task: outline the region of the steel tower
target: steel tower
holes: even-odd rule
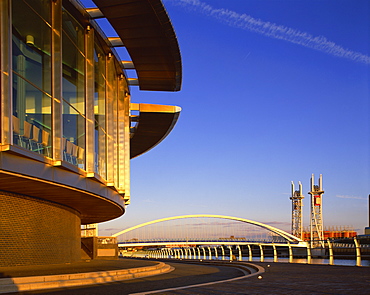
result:
[[[303,201],[302,201],[304,197],[302,191],[302,185],[300,181],[299,184],[299,190],[295,190],[294,182],[293,181],[291,182],[292,188],[292,195],[289,200],[292,200],[292,234],[298,238],[302,238],[303,226],[303,215],[302,213]]]
[[[320,174],[319,181],[318,185],[314,185],[314,174],[312,174],[311,181],[311,190],[309,193],[311,196],[311,211],[310,228],[311,244],[311,248],[320,247],[324,247],[323,223],[322,212],[322,196],[324,192],[322,186],[322,174]]]

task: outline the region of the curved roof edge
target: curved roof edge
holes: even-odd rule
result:
[[[177,122],[180,114],[181,108],[177,106],[146,104],[139,104],[131,103],[131,110],[136,110],[140,112],[138,125],[137,126],[130,141],[130,159],[134,158],[148,151],[153,148],[166,138],[167,136],[172,130]]]
[[[107,1],[105,0],[92,0],[108,20],[119,36],[131,57],[138,76],[140,90],[163,91],[178,91],[181,89],[182,77],[182,68],[180,51],[176,35],[171,22],[161,0],[138,0],[134,1],[120,0]]]

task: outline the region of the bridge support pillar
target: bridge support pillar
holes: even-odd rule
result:
[[[289,263],[292,263],[293,261],[293,253],[292,248],[290,242],[289,245]]]
[[[264,262],[264,254],[262,245],[259,245],[260,251],[260,262]]]
[[[356,249],[356,266],[361,266],[361,255],[360,244],[356,237],[355,236],[354,241]]]
[[[307,248],[307,263],[310,264],[312,263],[311,258],[312,258],[311,253],[310,243],[307,242],[306,246]]]
[[[333,265],[334,264],[334,260],[333,251],[332,244],[328,238],[327,240],[329,251],[329,265]]]
[[[278,262],[277,251],[276,246],[277,245],[273,244],[273,253],[274,257],[273,262]]]
[[[199,261],[201,258],[201,256],[200,249],[201,248],[197,247],[198,257]]]
[[[251,247],[248,243],[247,247],[248,245],[249,257],[249,261],[252,261],[253,260],[252,249],[251,251]]]

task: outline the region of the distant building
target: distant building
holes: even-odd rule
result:
[[[121,216],[130,202],[130,159],[148,151],[167,136],[177,121],[180,111],[180,107],[132,103],[130,87],[137,86],[142,90],[157,91],[180,91],[182,78],[181,59],[177,39],[166,11],[160,0],[112,1],[94,0],[96,8],[86,9],[76,0],[2,0],[0,4],[0,87],[1,94],[0,115],[0,266],[66,263],[81,260],[81,225],[104,222]],[[94,18],[107,18],[119,37],[107,38]],[[121,61],[115,50],[115,46],[125,46],[131,61]],[[129,78],[126,74],[128,69],[135,70],[138,78]]]
[[[349,227],[330,227],[328,228],[324,228],[323,233],[324,240],[331,239],[351,238],[356,237],[358,233],[351,228]],[[305,241],[310,241],[311,237],[309,229],[308,231],[306,230],[307,231],[303,231],[302,239]]]

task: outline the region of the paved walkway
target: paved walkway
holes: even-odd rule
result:
[[[262,278],[254,277],[223,283],[185,289],[147,293],[145,294],[183,294],[200,295],[204,294],[221,295],[227,295],[244,294],[248,295],[273,294],[314,294],[357,295],[366,295],[370,294],[370,267],[340,266],[279,263],[264,263],[254,262],[253,264],[259,265],[265,268],[266,272],[262,274]]]
[[[370,294],[370,267],[315,265],[280,263],[269,263],[253,262],[253,264],[264,267],[266,271],[260,280],[257,276],[232,281],[192,287],[184,289],[180,287],[241,276],[241,272],[228,267],[215,267],[190,264],[177,261],[164,261],[174,267],[175,271],[157,276],[112,283],[72,288],[55,289],[26,292],[19,292],[23,294],[90,294],[151,294],[189,294],[193,295],[212,294],[228,295],[241,294],[251,295],[256,294],[334,294],[339,295],[360,294]],[[0,268],[3,276],[29,276],[31,271],[35,275],[46,275],[45,271],[49,274],[94,271],[102,271],[153,265],[154,262],[147,260],[121,259],[117,261],[94,261],[72,265],[39,267],[30,267],[27,271],[25,267],[4,271],[4,268]]]
[[[29,266],[4,267],[0,267],[0,278],[11,277],[26,277],[31,276],[52,275],[67,274],[78,273],[93,272],[115,270],[125,269],[149,266],[156,264],[156,262],[147,260],[120,259],[118,260],[95,260],[64,264]]]
[[[101,284],[119,282],[126,280],[130,280],[162,274],[173,271],[172,267],[162,262],[157,262],[141,260],[112,260],[108,261],[96,260],[90,263],[86,262],[73,263],[69,264],[36,266],[0,268],[1,277],[0,278],[0,294],[16,292],[20,293],[28,291],[51,289],[56,289],[80,286],[96,285]]]

